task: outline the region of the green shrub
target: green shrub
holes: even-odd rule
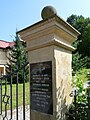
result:
[[[79,120],[86,120],[87,118],[88,103],[87,96],[87,89],[85,87],[84,83],[88,80],[90,79],[90,76],[88,76],[88,73],[90,73],[90,69],[81,69],[83,70],[79,70],[73,77],[72,82],[73,89],[74,87],[77,88],[78,92],[77,99],[76,100],[76,116],[75,114],[75,107],[74,98],[72,104],[70,107],[70,110],[69,110],[73,115],[74,119],[75,119],[75,115],[77,118],[76,119]]]

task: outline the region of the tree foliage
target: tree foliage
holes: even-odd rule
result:
[[[90,68],[90,18],[85,18],[81,15],[82,16],[72,15],[71,16],[67,18],[67,22],[70,24],[80,32],[82,34],[78,37],[77,41],[74,42],[73,45],[76,49],[73,53],[73,70],[76,71],[84,67],[86,68]]]
[[[86,56],[90,57],[90,24],[86,26],[85,29],[84,33],[82,35],[82,39],[81,43],[79,47],[80,55],[81,53],[83,57]]]
[[[73,63],[74,76],[72,82],[73,80],[73,87],[76,87],[78,89],[78,93],[76,103],[76,109],[75,106],[75,100],[73,100],[73,102],[71,106],[70,111],[73,115],[73,118],[79,120],[87,120],[88,102],[88,96],[87,91],[84,87],[84,83],[88,80],[88,75],[87,77],[88,71],[90,74],[90,69],[82,69],[85,68],[90,68],[90,18],[85,18],[81,15],[82,16],[72,15],[71,16],[67,18],[67,22],[73,26],[75,28],[82,34],[78,37],[77,41],[74,42],[73,45],[76,49],[73,53],[73,61],[72,65]],[[90,77],[89,78],[90,80]]]
[[[9,61],[7,64],[7,74],[10,74],[11,70],[12,67],[12,73],[15,74],[13,78],[13,81],[11,82],[16,83],[16,76],[15,72],[19,71],[18,72],[18,82],[21,83],[23,82],[23,69],[25,69],[24,72],[25,70],[26,81],[28,81],[28,78],[27,77],[29,72],[28,71],[28,66],[24,65],[27,63],[27,55],[25,49],[25,42],[20,40],[20,37],[16,34],[14,42],[14,46],[12,47],[8,57],[8,61]],[[8,82],[10,82],[10,78],[8,78]]]

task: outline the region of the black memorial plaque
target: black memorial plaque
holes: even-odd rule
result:
[[[52,63],[51,61],[47,61],[47,62],[34,63],[30,64],[30,96],[31,102],[30,100],[31,108],[31,109],[41,112],[49,114],[53,114],[53,110],[52,97]]]

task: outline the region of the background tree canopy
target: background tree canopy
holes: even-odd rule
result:
[[[85,18],[81,15],[82,16],[72,15],[71,16],[67,18],[67,22],[70,24],[80,32],[81,34],[78,38],[78,40],[73,43],[73,45],[76,49],[73,53],[73,69],[74,71],[78,71],[80,69],[84,67],[86,68],[90,68],[90,18]]]
[[[88,72],[90,75],[90,69],[87,68],[90,68],[90,18],[84,18],[83,16],[71,15],[71,16],[67,18],[67,22],[70,24],[80,32],[81,34],[78,38],[73,44],[73,45],[76,49],[77,50],[73,51],[73,62],[72,60],[73,68],[73,74],[74,72],[72,82],[73,87],[78,88],[78,94],[77,99],[76,103],[77,101],[76,109],[75,106],[75,99],[72,103],[70,110],[73,117],[73,119],[78,120],[87,120],[88,118],[88,105],[89,107],[88,100],[88,94],[86,88],[83,87],[85,87],[84,84],[87,80],[90,80],[90,76],[88,76]],[[75,113],[75,108],[76,110],[77,112]],[[89,89],[90,91],[90,88]]]

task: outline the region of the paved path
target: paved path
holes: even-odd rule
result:
[[[21,105],[18,109],[18,120],[23,120],[23,107]],[[26,106],[25,111],[25,116],[26,114],[25,119],[26,120],[30,120],[30,111],[29,106],[30,105]],[[12,120],[16,120],[16,109],[15,109],[11,112],[13,112],[13,116]],[[4,120],[9,120],[10,118],[10,110],[7,111],[7,116]],[[3,117],[0,115],[0,120],[3,120]],[[2,115],[5,116],[5,112],[3,112]]]

